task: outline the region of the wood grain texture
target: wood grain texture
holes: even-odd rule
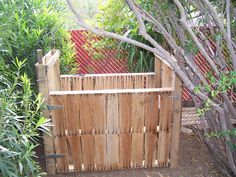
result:
[[[144,133],[132,133],[132,144],[131,155],[132,167],[135,168],[139,168],[143,167],[144,153]]]
[[[119,119],[118,102],[118,94],[107,94],[106,97],[107,101],[107,105],[105,106],[107,106],[106,111],[107,109],[107,127],[108,133],[116,133],[118,132],[119,124]]]
[[[145,94],[145,102],[144,109],[145,122],[146,132],[156,132],[159,120],[159,116],[158,101],[158,94],[156,93],[148,93],[150,94]]]
[[[118,134],[108,134],[107,137],[107,155],[109,164],[109,168],[112,169],[118,169],[119,167],[119,138]]]
[[[158,137],[157,133],[152,132],[150,133],[146,133],[145,136],[145,167],[147,168],[154,167],[155,165],[156,156],[157,148],[157,135]]]
[[[181,116],[182,110],[182,82],[176,75],[175,77],[175,89],[174,94],[176,94],[177,98],[177,100],[174,100],[173,105],[173,117],[172,124],[171,141],[171,150],[170,154],[171,168],[177,168],[178,160],[179,143],[181,123],[181,119],[182,115]]]
[[[144,124],[144,99],[145,95],[141,93],[141,94],[134,93],[132,97],[132,124],[133,132],[138,133],[143,132]]]
[[[132,120],[132,94],[129,94],[125,93],[123,94],[119,94],[119,131],[122,133],[129,133],[131,132]]]
[[[131,133],[122,133],[119,135],[120,141],[119,145],[120,153],[119,151],[120,166],[121,170],[123,168],[130,168],[131,166],[131,151],[132,141],[132,137]]]
[[[170,130],[170,126],[172,110],[172,101],[168,94],[164,94],[164,92],[161,96],[161,100],[160,115],[159,133],[158,146],[158,153],[157,157],[158,157],[159,166],[163,166],[167,165],[169,153]]]
[[[82,151],[81,136],[68,136],[68,147],[69,145],[68,149],[70,149],[71,153],[72,161],[74,168],[76,172],[80,172],[82,168]]]
[[[95,157],[94,162],[96,165],[96,170],[100,171],[101,170],[108,170],[109,168],[108,162],[107,145],[106,147],[107,142],[106,135],[104,134],[98,134],[94,136],[95,142]]]
[[[58,137],[60,136],[56,137],[55,138],[55,153],[58,154],[65,155],[65,156],[61,158],[57,158],[56,161],[56,165],[57,163],[56,168],[57,172],[61,173],[65,173],[68,172],[69,168],[68,157],[68,152],[67,141],[67,137],[65,136]]]
[[[94,136],[86,134],[81,136],[82,144],[82,161],[84,168],[83,170],[86,171],[90,171],[95,169],[94,160],[95,156],[94,155],[95,153]]]
[[[93,130],[93,118],[92,114],[93,104],[92,106],[93,100],[93,95],[77,95],[77,100],[79,100],[80,113],[80,117],[81,133],[84,134],[92,134]]]
[[[61,75],[60,79],[61,83],[61,87],[63,91],[70,90],[92,90],[113,89],[123,89],[144,88],[155,88],[155,84],[154,79],[155,73],[126,73],[122,74],[91,74],[80,76],[82,75]]]
[[[107,128],[106,121],[107,123],[106,116],[106,98],[104,94],[97,94],[93,96],[93,122],[95,134],[104,134]]]
[[[78,135],[80,131],[81,127],[80,122],[80,106],[78,101],[76,100],[81,98],[76,95],[67,95],[65,96],[64,97],[64,111],[65,117],[64,117],[66,121],[65,120],[66,126],[66,130],[68,135]]]

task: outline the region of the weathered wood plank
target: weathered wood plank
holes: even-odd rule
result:
[[[118,103],[118,94],[110,94],[106,95],[107,97],[107,103],[106,107],[107,105],[106,111],[107,109],[107,127],[108,133],[117,133],[118,131],[119,124]]]
[[[94,78],[92,77],[83,77],[83,82],[82,80],[83,84],[83,90],[94,90]]]
[[[67,95],[65,96],[64,97],[64,108],[66,123],[66,131],[68,135],[78,135],[80,132],[81,127],[80,124],[80,106],[78,100],[79,99],[81,98],[76,95]]]
[[[56,154],[58,154],[65,155],[65,156],[61,158],[57,158],[56,160],[56,164],[57,172],[65,173],[68,172],[69,168],[68,157],[68,153],[67,140],[66,136],[60,136],[62,137],[57,136],[56,138],[55,136],[55,150]]]
[[[119,168],[119,138],[118,134],[108,134],[107,137],[107,155],[109,163],[109,168],[111,169],[115,169]]]
[[[120,164],[120,168],[130,168],[131,166],[131,154],[132,138],[131,140],[132,135],[129,133],[121,133],[119,136],[120,140],[119,147],[120,151],[119,154]]]
[[[95,142],[95,158],[94,162],[96,165],[96,170],[101,171],[99,170],[103,170],[110,169],[107,167],[109,167],[108,163],[107,150],[106,143],[107,145],[106,135],[104,134],[97,134],[94,136]]]
[[[175,88],[174,94],[177,96],[177,100],[174,100],[173,107],[173,123],[171,135],[171,150],[170,154],[171,168],[177,168],[178,160],[179,143],[179,139],[180,133],[181,124],[182,102],[182,82],[176,75],[175,78],[175,84],[174,88]]]
[[[81,140],[81,136],[75,135],[77,136],[68,136],[68,141],[69,145],[68,145],[71,152],[72,161],[74,166],[75,172],[80,172],[82,167],[82,149]]]
[[[80,114],[80,121],[81,133],[84,134],[91,134],[93,130],[93,125],[94,125],[92,113],[93,95],[77,95],[77,99],[79,100]]]
[[[106,121],[106,98],[104,94],[95,94],[93,98],[93,121],[95,122],[93,122],[95,134],[98,134],[105,133],[106,128],[107,130]]]
[[[82,163],[84,168],[81,170],[88,171],[94,170],[95,165],[94,164],[94,156],[95,158],[94,154],[95,150],[94,141],[94,136],[92,135],[86,134],[81,136],[82,144]]]
[[[140,94],[134,93],[132,97],[132,126],[133,132],[138,133],[143,132],[144,126],[144,94]]]
[[[160,117],[159,133],[158,146],[158,153],[157,157],[158,157],[159,166],[163,166],[167,165],[169,153],[169,144],[170,136],[169,138],[170,132],[170,123],[172,110],[172,106],[171,102],[172,102],[171,98],[169,96],[171,95],[166,93],[161,95],[160,115]]]
[[[145,94],[145,103],[144,107],[145,111],[145,122],[146,132],[156,132],[159,120],[159,116],[158,101],[158,93],[154,93],[149,93]]]
[[[144,133],[132,133],[132,144],[131,155],[132,167],[134,168],[138,168],[143,167],[144,153]]]
[[[121,133],[129,133],[131,132],[132,120],[132,94],[125,93],[123,94],[119,94],[119,129]]]
[[[152,132],[150,133],[146,133],[145,136],[145,167],[147,168],[154,167],[155,165],[156,156],[157,148],[157,133]]]

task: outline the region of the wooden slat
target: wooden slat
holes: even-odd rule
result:
[[[94,170],[94,153],[95,149],[94,142],[94,136],[85,134],[81,136],[82,144],[82,161],[84,168],[83,170],[88,171]]]
[[[140,94],[134,93],[132,97],[132,126],[133,132],[137,133],[142,132],[143,132],[144,124],[144,94]]]
[[[135,89],[140,88],[144,88],[144,81],[142,76],[138,76],[134,78],[135,83],[134,81],[134,87]]]
[[[60,136],[56,137],[55,138],[55,150],[56,154],[60,154],[65,155],[65,156],[61,158],[57,158],[56,160],[56,164],[57,172],[65,173],[68,172],[69,166],[68,159],[67,154],[68,156],[67,138],[64,136],[58,137]]]
[[[79,99],[81,98],[76,95],[68,95],[64,96],[64,108],[66,123],[66,130],[68,135],[78,135],[81,128],[80,121],[80,107],[79,103],[77,99]]]
[[[124,89],[133,89],[134,88],[134,84],[133,77],[131,76],[125,76],[124,79]]]
[[[162,63],[161,68],[162,72],[161,73],[161,87],[174,87],[173,82],[173,76],[174,72],[166,65]]]
[[[134,168],[138,168],[143,167],[144,153],[144,133],[132,133],[132,144],[131,155],[132,167]]]
[[[155,57],[155,69],[154,67],[155,73],[154,80],[155,84],[155,88],[161,88],[162,87],[161,84],[161,77],[162,73],[161,68],[162,63],[160,59],[159,61],[159,59]]]
[[[90,90],[111,89],[121,89],[126,88],[124,89],[143,88],[154,88],[154,73],[143,73],[143,75],[138,73],[128,74],[130,73],[127,73],[123,74],[96,74],[98,75],[92,74],[82,76],[78,75],[62,75],[61,77],[62,87],[64,91],[69,90],[81,90]],[[94,87],[93,85],[94,82]]]
[[[93,77],[84,77],[83,80],[83,90],[94,90],[93,79]]]
[[[172,101],[169,94],[163,94],[161,95],[160,120],[159,131],[158,148],[158,152],[157,156],[159,164],[159,166],[163,166],[167,165],[168,158],[169,154],[169,145],[170,125],[171,119],[172,105],[171,103]]]
[[[106,122],[106,99],[104,94],[95,94],[93,100],[93,118],[94,130],[96,134],[98,134],[105,133],[106,127],[107,129]]]
[[[93,130],[93,125],[94,125],[92,113],[93,101],[93,95],[78,95],[77,94],[76,99],[79,100],[80,114],[80,121],[81,133],[83,134],[87,133],[91,134]]]
[[[182,102],[182,82],[176,75],[175,77],[175,89],[174,93],[177,97],[177,100],[174,100],[173,107],[173,124],[172,129],[171,146],[170,158],[171,162],[171,168],[177,168],[178,160],[179,143],[179,139],[180,133],[181,124]]]
[[[119,147],[120,152],[119,153],[120,164],[120,168],[130,168],[131,166],[131,154],[132,138],[131,140],[132,136],[130,133],[121,133],[119,136],[120,140]]]
[[[80,77],[72,77],[71,80],[71,84],[72,90],[82,90],[83,88],[82,78]]]
[[[94,95],[92,94],[112,94],[129,93],[140,93],[157,92],[169,92],[173,91],[173,89],[169,87],[164,87],[166,88],[157,88],[141,89],[117,89],[101,90],[91,90],[75,91],[54,91],[50,92],[50,95],[57,95],[74,94],[79,94],[83,95],[88,94]]]
[[[125,93],[123,94],[119,94],[119,129],[121,133],[127,133],[131,132],[132,120],[132,94]]]
[[[119,138],[118,134],[108,134],[107,137],[107,151],[109,166],[110,169],[115,169],[119,168]]]
[[[82,163],[82,154],[81,137],[77,135],[75,136],[68,136],[69,148],[67,149],[70,149],[72,158],[73,165],[76,172],[80,172],[81,171]]]
[[[159,116],[158,101],[158,94],[154,92],[154,93],[145,94],[145,103],[144,107],[145,111],[144,115],[145,117],[145,122],[146,132],[156,132],[159,120]]]
[[[154,76],[146,76],[146,88],[155,88]]]
[[[71,78],[65,77],[61,77],[61,90],[64,91],[70,91],[71,89]]]
[[[106,111],[107,109],[107,127],[108,133],[117,133],[118,131],[119,116],[118,111],[118,95],[116,94],[108,94],[107,97],[107,103],[106,107],[107,105]]]
[[[37,73],[38,89],[39,87],[38,91],[43,94],[42,95],[44,102],[45,105],[50,104],[50,100],[49,93],[51,91],[57,91],[61,90],[60,87],[60,79],[59,58],[59,50],[56,54],[51,51],[50,51],[47,56],[48,62],[51,63],[52,59],[54,63],[49,66],[46,63],[45,58],[45,56],[43,60],[41,55],[42,53],[43,52],[39,52],[40,56],[37,57],[41,60],[40,61],[44,62],[43,64],[39,63],[35,65]],[[49,128],[50,133],[51,131],[52,136],[46,135],[48,134],[43,133],[44,147],[45,155],[55,154],[54,153],[55,151],[53,139],[52,137],[53,136],[53,132],[52,128]],[[46,165],[48,174],[55,174],[56,167],[55,160],[53,159],[46,159]],[[50,111],[44,110],[43,115],[50,120],[51,119],[50,115]],[[55,54],[53,59],[52,55],[52,54]]]
[[[145,167],[150,168],[150,167],[154,167],[155,165],[156,156],[157,148],[157,135],[158,137],[157,133],[152,132],[150,133],[146,133],[145,136]]]
[[[54,126],[53,131],[53,135],[56,136],[63,136],[65,135],[66,125],[65,112],[64,110],[66,109],[59,109],[57,110],[53,110],[51,113],[52,118],[52,122]],[[63,96],[59,96],[55,95],[56,96],[51,96],[51,103],[54,105],[64,106],[64,99],[66,96],[67,95]]]
[[[101,77],[96,77],[94,78],[95,82],[94,80],[95,85],[94,86],[94,90],[100,90],[104,88],[104,79]]]
[[[105,170],[109,169],[108,162],[107,152],[106,143],[106,135],[104,134],[98,134],[94,136],[95,142],[95,159],[94,163],[96,164],[96,170]]]

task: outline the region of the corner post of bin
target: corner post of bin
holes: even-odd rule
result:
[[[37,74],[38,90],[42,95],[43,100],[44,98],[44,102],[45,106],[50,104],[50,99],[49,95],[50,91],[60,90],[60,78],[59,57],[59,50],[55,50],[55,49],[49,52],[44,56],[42,50],[38,48],[37,53],[37,58],[38,62],[35,65]],[[46,133],[43,133],[44,153],[45,153],[46,161],[46,166],[47,174],[52,175],[56,174],[56,164],[55,159],[46,158],[54,153],[55,155],[55,150],[53,138],[53,131],[51,126],[49,129],[50,136]],[[43,110],[43,114],[46,118],[51,119],[49,110]]]
[[[171,140],[170,158],[171,168],[177,168],[178,162],[179,143],[180,137],[181,122],[182,112],[182,85],[183,87],[182,81],[175,73],[174,78],[174,86],[173,111],[172,119]]]
[[[179,145],[180,131],[181,126],[182,100],[182,82],[180,78],[176,75],[171,66],[160,57],[156,55],[155,58],[155,86],[160,88],[167,87],[171,87],[173,91],[172,95],[171,96],[173,100],[172,111],[172,119],[171,134],[170,145],[171,143],[170,152],[170,164],[171,168],[177,168],[178,160]]]

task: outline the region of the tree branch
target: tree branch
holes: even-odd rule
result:
[[[215,21],[217,25],[221,31],[223,35],[224,39],[226,42],[230,53],[232,58],[233,66],[235,72],[236,70],[236,56],[235,51],[233,46],[235,46],[234,42],[229,37],[227,34],[227,33],[224,27],[222,22],[219,20],[218,15],[216,11],[209,1],[207,0],[202,0],[206,5],[212,14],[212,17]]]

